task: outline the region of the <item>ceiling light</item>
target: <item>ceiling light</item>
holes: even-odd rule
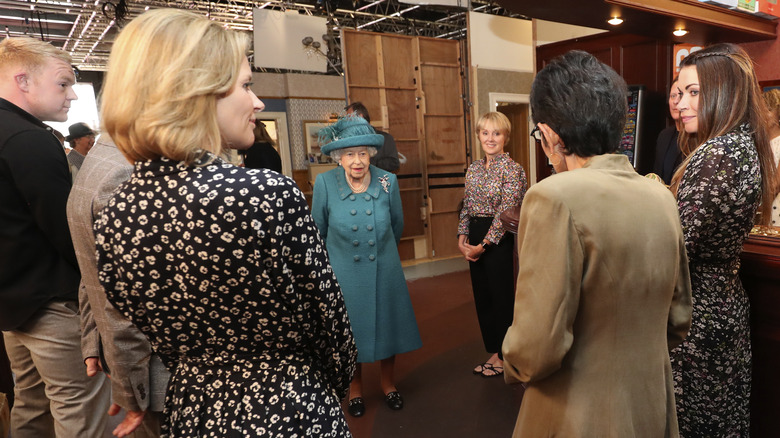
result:
[[[610,20],[606,21],[611,25],[615,26],[619,25],[623,23],[623,19],[617,16],[614,16],[616,17],[612,17]]]
[[[679,28],[674,31],[673,30],[673,35],[680,37],[685,36],[688,32],[687,30],[680,28]]]

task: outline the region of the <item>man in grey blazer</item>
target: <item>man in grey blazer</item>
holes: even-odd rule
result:
[[[161,415],[169,374],[159,358],[154,354],[146,337],[129,321],[122,316],[106,299],[105,292],[99,282],[93,228],[94,217],[108,203],[117,187],[130,178],[133,168],[108,137],[104,134],[88,154],[76,178],[67,203],[67,216],[74,247],[82,277],[79,292],[82,321],[82,352],[86,362],[88,375],[93,376],[102,371],[109,375],[111,380],[113,403],[108,412],[113,416],[123,407],[127,415],[114,432],[130,433],[135,437],[159,437]]]

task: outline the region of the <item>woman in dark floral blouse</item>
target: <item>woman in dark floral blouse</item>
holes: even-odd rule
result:
[[[231,165],[219,158],[225,147],[248,148],[254,141],[255,113],[265,107],[251,89],[252,74],[246,55],[248,37],[192,12],[161,8],[142,14],[123,28],[112,49],[103,93],[102,122],[124,157],[134,163],[134,172],[100,213],[95,225],[99,278],[110,302],[145,334],[172,374],[165,400],[163,437],[351,437],[341,407],[355,366],[356,350],[342,295],[324,246],[301,191],[291,179],[272,171],[247,169]]]
[[[477,314],[485,348],[492,355],[487,361],[476,366],[472,372],[487,377],[503,375],[503,359],[501,355],[501,348],[504,336],[513,319],[514,287],[513,261],[514,243],[513,236],[503,230],[500,219],[502,212],[521,203],[527,187],[524,169],[503,151],[511,131],[511,124],[504,114],[489,111],[477,121],[476,129],[485,157],[472,163],[467,170],[463,206],[460,213],[458,231],[459,249],[470,263],[471,280]]]
[[[693,300],[692,325],[687,339],[671,353],[680,433],[684,437],[745,437],[749,436],[751,372],[751,354],[748,299],[738,275],[741,247],[753,225],[757,209],[761,204],[762,222],[769,221],[774,190],[775,173],[768,129],[768,114],[750,59],[740,47],[730,44],[718,44],[694,53],[682,60],[678,86],[682,96],[678,106],[684,128],[681,145],[688,157],[674,176],[672,187],[676,192],[690,268]],[[684,150],[694,144],[694,150]]]

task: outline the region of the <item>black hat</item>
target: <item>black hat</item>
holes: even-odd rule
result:
[[[93,131],[86,123],[80,122],[72,125],[68,127],[69,135],[65,137],[66,141],[70,142],[76,139],[84,137],[91,135],[96,135],[99,133],[97,131]]]

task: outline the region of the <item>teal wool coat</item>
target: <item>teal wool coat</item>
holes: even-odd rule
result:
[[[397,176],[371,165],[371,183],[365,193],[354,194],[348,186],[344,169],[340,167],[318,175],[313,190],[312,215],[326,244],[332,267],[341,286],[358,350],[358,362],[368,363],[420,348],[422,344],[403,272],[397,247],[403,228],[403,214]]]

